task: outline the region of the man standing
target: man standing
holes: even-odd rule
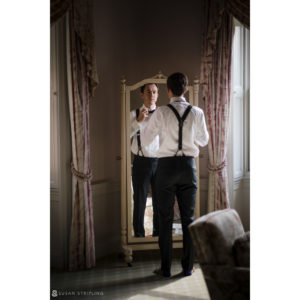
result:
[[[171,277],[172,245],[172,232],[174,197],[176,195],[180,211],[183,234],[183,254],[181,262],[183,271],[183,275],[187,276],[191,275],[193,271],[194,255],[194,250],[188,229],[188,225],[194,220],[194,212],[197,188],[197,177],[195,159],[199,154],[198,144],[203,147],[207,145],[209,137],[206,127],[205,119],[203,111],[199,108],[191,105],[185,100],[184,94],[187,90],[188,80],[184,74],[180,73],[174,73],[167,78],[167,91],[170,102],[167,106],[163,106],[158,109],[142,132],[141,138],[144,146],[151,144],[155,136],[159,135],[160,146],[157,152],[158,162],[156,177],[157,200],[159,215],[159,243],[161,258],[161,267],[153,272],[166,277]]]
[[[156,202],[156,194],[154,182],[154,178],[157,166],[157,152],[159,145],[159,140],[158,136],[154,136],[151,142],[146,146],[142,146],[141,139],[141,133],[151,118],[152,114],[156,109],[156,103],[158,96],[158,85],[150,83],[141,87],[141,97],[144,101],[143,105],[139,109],[132,111],[130,116],[131,120],[131,133],[130,137],[133,138],[131,148],[131,150],[134,155],[132,174],[133,194],[134,203],[133,216],[134,237],[145,237],[144,221],[144,217],[146,205],[148,189],[151,183],[152,195],[153,217],[153,236],[158,236],[158,214]]]

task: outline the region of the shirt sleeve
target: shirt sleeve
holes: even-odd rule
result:
[[[153,114],[151,117],[151,118],[147,124],[142,130],[141,128],[141,142],[143,147],[148,146],[155,138],[158,135],[160,126],[159,127],[161,116],[161,114],[158,108]]]
[[[198,119],[196,131],[196,137],[195,142],[202,147],[206,146],[208,144],[209,138],[209,134],[207,130],[205,119],[205,117],[203,111],[201,110],[198,118],[196,119]]]

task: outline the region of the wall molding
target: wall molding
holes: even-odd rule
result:
[[[119,193],[121,188],[120,185],[120,181],[107,179],[106,180],[92,181],[92,183],[91,183],[93,195],[105,195],[115,193]]]
[[[99,222],[100,220],[106,224],[100,227],[95,224],[94,230],[95,234],[95,241],[96,259],[115,252],[119,252],[119,247],[121,239],[121,226],[116,226],[118,220],[117,216],[118,212],[116,210],[114,215],[109,218],[107,214],[110,210],[109,206],[112,207],[112,203],[120,204],[120,181],[110,179],[101,180],[93,181],[91,185],[92,187],[93,202],[95,222]],[[109,226],[107,221],[111,221],[115,226]],[[117,205],[117,210],[119,206],[121,205]]]
[[[244,177],[239,177],[234,179],[234,191],[238,190],[240,188],[249,188],[250,186],[250,174],[248,171],[248,173],[243,176]]]

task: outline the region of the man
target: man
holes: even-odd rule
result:
[[[133,219],[134,237],[145,237],[144,218],[149,184],[151,184],[152,194],[153,220],[153,231],[152,236],[158,236],[158,214],[156,202],[156,193],[154,183],[154,178],[157,166],[157,158],[156,153],[159,146],[159,140],[158,136],[154,137],[151,143],[145,147],[142,146],[140,133],[142,132],[144,128],[151,118],[152,114],[156,109],[156,104],[158,96],[158,85],[150,83],[141,87],[141,97],[144,101],[142,107],[131,112],[131,133],[130,137],[133,138],[131,148],[131,150],[134,155],[132,173],[133,195],[134,202]]]
[[[161,267],[153,272],[166,277],[171,277],[172,243],[172,232],[174,197],[176,195],[180,211],[183,234],[183,256],[181,262],[183,271],[183,275],[188,276],[193,273],[194,251],[188,228],[188,226],[194,219],[194,211],[196,198],[197,184],[197,177],[195,159],[199,154],[198,144],[203,147],[207,145],[209,137],[206,127],[204,113],[200,108],[191,105],[184,99],[184,94],[187,90],[188,80],[184,74],[180,73],[174,73],[167,78],[167,91],[170,102],[167,106],[163,106],[158,109],[142,132],[142,144],[145,146],[150,144],[157,135],[159,135],[160,148],[157,152],[158,160],[158,165],[156,175],[156,186],[158,199],[159,223],[159,243],[161,258]]]

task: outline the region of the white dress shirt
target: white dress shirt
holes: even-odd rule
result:
[[[160,144],[157,153],[157,158],[174,156],[178,149],[179,133],[178,135],[179,129],[178,120],[172,110],[168,106],[163,106],[158,108],[149,121],[146,127],[141,132],[141,142],[144,147],[150,144],[155,137],[155,136],[159,135],[159,140]],[[182,151],[178,151],[177,156],[183,156],[181,155],[196,157],[199,155],[199,150],[197,144],[203,147],[208,144],[209,136],[206,126],[204,113],[200,108],[193,106],[184,122],[182,132]],[[174,97],[170,99],[170,103],[178,112],[181,117],[189,104],[184,97]]]
[[[151,142],[146,145],[148,146],[143,146],[142,138],[142,133],[144,129],[149,122],[149,121],[152,117],[152,116],[155,112],[149,114],[147,118],[142,122],[138,123],[136,119],[136,110],[132,110],[130,114],[130,121],[131,125],[130,138],[134,137],[133,138],[131,146],[131,150],[133,154],[142,156],[141,152],[140,151],[138,155],[138,149],[137,136],[136,134],[139,129],[141,133],[140,137],[141,139],[141,144],[143,155],[146,157],[157,157],[157,151],[159,147],[159,139],[158,135],[156,135],[151,138]],[[147,108],[143,105],[139,110],[141,112],[142,108]]]

